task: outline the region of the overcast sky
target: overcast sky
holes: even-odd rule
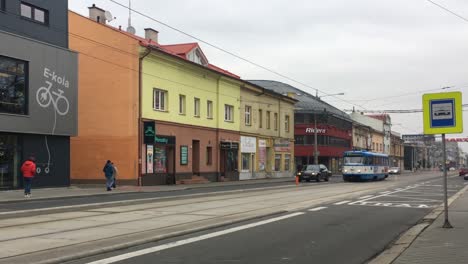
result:
[[[465,91],[468,87],[468,22],[448,13],[425,0],[329,0],[325,1],[311,0],[187,0],[165,1],[132,0],[132,8],[208,42],[223,48],[326,93],[336,93],[345,92],[344,96],[322,98],[339,109],[352,109],[354,103],[356,109],[380,110],[385,109],[421,109],[422,94],[426,92],[442,92],[441,87],[455,86],[447,91]],[[237,74],[244,79],[262,79],[283,81],[315,95],[315,90],[285,79],[201,43],[201,47],[211,63]],[[93,4],[111,12],[116,19],[109,24],[117,27],[121,25],[126,29],[129,11],[107,0],[70,0],[69,9],[84,15],[88,14],[87,7]],[[151,27],[159,31],[160,44],[171,44],[197,41],[135,13],[132,16],[132,24],[137,30],[137,34],[143,36],[143,28]],[[405,134],[422,134],[422,114],[392,114],[393,130]],[[468,18],[468,0],[434,0],[461,15]],[[468,125],[468,112],[465,112],[464,124]],[[465,133],[448,137],[468,136],[468,128]],[[115,0],[127,6],[129,0]],[[462,97],[468,104],[468,93]]]

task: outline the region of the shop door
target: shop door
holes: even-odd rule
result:
[[[166,163],[167,169],[167,184],[176,184],[175,171],[175,150],[174,146],[170,146],[166,148],[167,158],[167,165]]]
[[[0,189],[9,189],[18,187],[18,161],[17,140],[16,136],[0,134]]]
[[[194,175],[200,175],[200,141],[196,140],[193,140],[192,143],[192,171]]]

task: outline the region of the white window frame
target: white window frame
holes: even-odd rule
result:
[[[225,109],[224,120],[228,122],[233,122],[234,112],[234,106],[226,104],[225,105]]]
[[[213,119],[213,101],[209,100],[207,102],[207,118],[209,119]]]
[[[200,117],[200,98],[196,98],[195,96],[194,101],[194,116],[196,117]]]
[[[186,114],[186,96],[181,94],[179,96],[179,114],[184,115]]]
[[[285,132],[290,132],[290,117],[289,115],[285,115]]]
[[[245,125],[250,126],[252,125],[252,120],[251,116],[252,112],[252,107],[246,105],[245,108]]]
[[[167,91],[156,88],[154,88],[153,91],[153,109],[157,111],[167,111],[167,98],[168,94]],[[157,102],[159,102],[159,105],[157,105]]]

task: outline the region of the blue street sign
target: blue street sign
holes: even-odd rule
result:
[[[430,127],[433,128],[456,127],[455,100],[455,99],[449,98],[448,99],[430,100]]]

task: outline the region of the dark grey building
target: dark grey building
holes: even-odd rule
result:
[[[11,0],[0,0],[0,164],[0,189],[22,188],[22,179],[20,169],[22,163],[28,156],[35,156],[37,163],[37,175],[33,182],[33,186],[68,186],[70,181],[70,136],[77,135],[77,86],[78,54],[68,50],[68,1],[27,0],[23,1]]]

